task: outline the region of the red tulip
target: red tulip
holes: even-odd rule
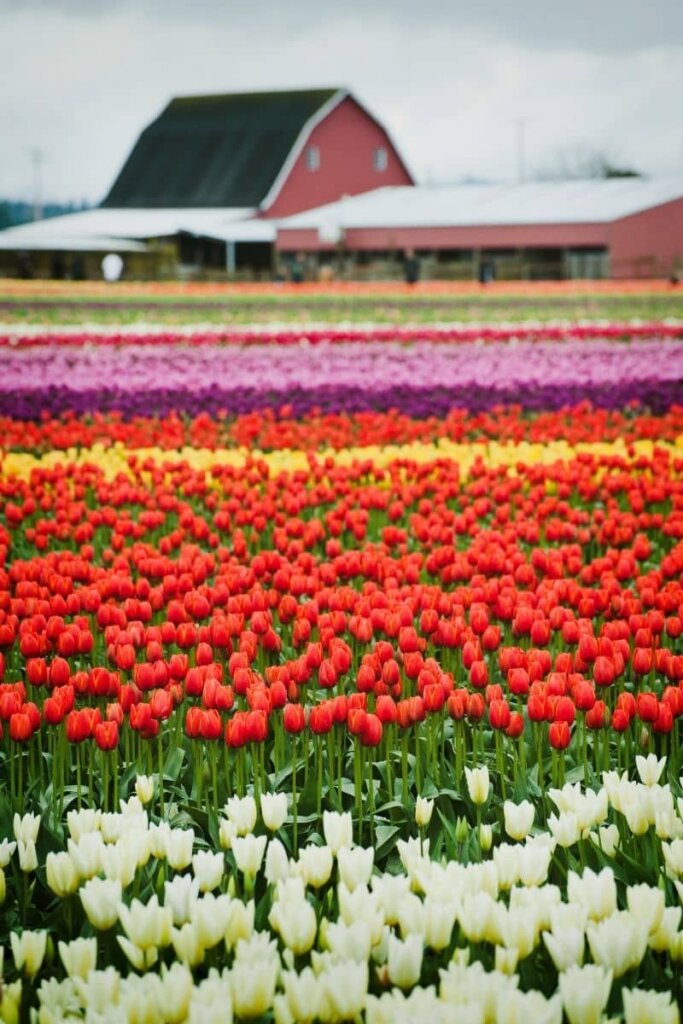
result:
[[[110,751],[116,748],[118,744],[118,724],[114,721],[99,722],[95,727],[93,734],[95,742],[100,749],[104,751]]]
[[[548,735],[549,743],[554,749],[561,750],[565,749],[569,745],[571,738],[571,733],[569,725],[566,721],[555,721],[550,724]]]

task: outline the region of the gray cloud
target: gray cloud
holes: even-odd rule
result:
[[[51,198],[98,200],[107,190],[140,131],[175,94],[347,84],[382,119],[420,178],[443,181],[472,176],[506,179],[516,174],[516,118],[526,117],[527,168],[547,170],[564,153],[601,151],[650,173],[683,173],[683,142],[679,126],[683,41],[683,4],[678,0],[653,0],[649,3],[575,0],[572,5],[491,0],[488,4],[403,0],[380,4],[371,0],[262,2],[134,0],[0,0],[0,66],[4,70],[0,101],[0,195],[32,196],[30,149],[38,145],[44,152],[44,193]]]
[[[473,31],[494,39],[520,42],[531,48],[600,50],[613,51],[683,43],[683,4],[678,0],[575,0],[570,4],[541,0],[491,0],[484,3],[473,3],[469,0],[388,0],[383,3],[363,0],[289,0],[206,0],[120,0],[112,4],[111,0],[0,0],[0,12],[58,12],[70,17],[85,17],[95,20],[112,13],[120,14],[133,11],[153,22],[172,22],[190,24],[205,20],[215,26],[253,29],[267,34],[321,27],[354,20],[360,32],[368,24],[400,25],[417,32],[431,26],[442,31],[466,32]]]

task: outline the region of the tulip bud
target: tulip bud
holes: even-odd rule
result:
[[[489,852],[493,844],[493,837],[492,826],[488,824],[481,824],[479,830],[479,845],[482,852]]]
[[[430,824],[434,806],[434,801],[418,797],[416,802],[415,817],[416,823],[419,828],[425,828]]]
[[[151,801],[154,793],[154,777],[145,775],[137,775],[135,783],[135,793],[141,804],[145,805]]]
[[[456,819],[455,834],[456,842],[461,843],[461,844],[467,841],[469,830],[469,824],[465,816],[460,816]]]
[[[35,841],[29,840],[25,843],[18,839],[18,855],[20,868],[23,872],[28,873],[36,871],[38,864]]]

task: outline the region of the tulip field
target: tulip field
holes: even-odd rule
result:
[[[190,294],[140,286],[109,294],[60,286],[43,297],[0,286],[0,1020],[15,1024],[198,1024],[240,1021],[497,1024],[678,1023],[683,982],[683,300],[662,287],[616,286],[574,294],[543,287],[459,296],[456,291],[237,292],[233,307],[219,290]]]

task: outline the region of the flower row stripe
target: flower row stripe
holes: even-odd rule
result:
[[[546,444],[501,444],[494,441],[459,444],[446,440],[424,443],[327,449],[316,452],[292,449],[266,452],[244,448],[223,448],[215,449],[188,447],[172,452],[156,447],[130,449],[118,444],[108,449],[99,444],[83,449],[52,450],[40,455],[22,452],[8,452],[1,456],[0,469],[2,476],[29,479],[34,471],[51,469],[66,464],[80,467],[94,465],[111,477],[121,473],[134,473],[148,465],[176,467],[183,464],[194,470],[210,470],[214,467],[225,466],[240,469],[256,461],[265,464],[271,473],[305,471],[315,462],[322,464],[329,460],[338,466],[350,466],[358,462],[370,462],[373,468],[383,468],[399,461],[423,465],[444,460],[456,463],[463,477],[468,477],[476,463],[483,462],[489,467],[514,467],[518,464],[549,466],[559,461],[568,462],[580,455],[628,460],[633,457],[652,458],[656,449],[683,459],[683,434],[672,443],[642,439],[627,445],[623,442],[573,444],[559,440]]]
[[[0,414],[24,420],[66,412],[119,412],[125,417],[175,412],[245,414],[256,410],[288,408],[296,417],[314,410],[349,413],[393,409],[417,418],[446,415],[454,406],[481,412],[510,402],[531,410],[559,409],[585,401],[606,409],[618,409],[635,400],[660,413],[683,401],[683,345],[661,340],[624,342],[590,341],[559,346],[553,343],[489,344],[465,343],[452,347],[421,341],[410,345],[387,342],[359,345],[199,347],[171,345],[78,349],[45,346],[8,350],[3,357],[3,373],[0,382]]]

